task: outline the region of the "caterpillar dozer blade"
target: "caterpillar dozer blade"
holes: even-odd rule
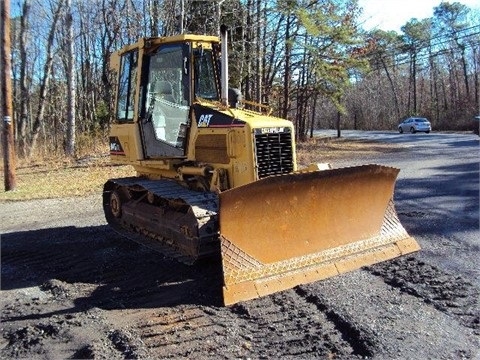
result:
[[[329,277],[419,250],[419,246],[415,239],[409,236],[399,220],[394,207],[393,196],[398,169],[379,165],[364,165],[364,166],[273,176],[220,193],[219,221],[224,280],[223,297],[226,305],[259,297]]]

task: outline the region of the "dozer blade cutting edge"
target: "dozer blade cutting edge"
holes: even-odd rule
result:
[[[223,295],[225,305],[260,297],[303,284],[319,280],[419,250],[419,246],[415,239],[409,236],[401,224],[394,208],[393,195],[398,169],[379,165],[364,166],[273,176],[221,193],[219,219],[224,281]]]

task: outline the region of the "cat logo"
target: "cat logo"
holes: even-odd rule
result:
[[[109,137],[110,149],[110,155],[125,155],[125,153],[119,140],[118,137]]]
[[[211,119],[213,115],[211,114],[204,114],[200,116],[198,123],[198,127],[208,127],[210,123]]]

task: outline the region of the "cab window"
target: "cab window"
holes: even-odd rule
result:
[[[219,98],[217,86],[217,77],[215,71],[213,56],[212,50],[199,48],[196,49],[194,54],[195,62],[195,97],[210,100],[218,100]]]
[[[117,120],[120,122],[124,122],[133,121],[134,117],[134,104],[136,92],[138,54],[136,50],[122,55],[119,78],[119,83],[117,99]]]
[[[189,105],[189,101],[187,61],[183,44],[170,44],[161,46],[147,57],[146,61],[147,73],[147,94],[143,111],[148,119],[152,121],[155,138],[176,147],[183,147],[184,129],[188,121]]]

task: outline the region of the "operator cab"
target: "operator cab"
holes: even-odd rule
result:
[[[220,77],[217,65],[219,57],[219,43],[215,38],[205,40],[193,35],[183,35],[171,38],[167,43],[163,38],[148,39],[143,42],[144,46],[139,46],[130,51],[123,53],[120,60],[120,77],[117,100],[117,119],[118,123],[138,121],[140,125],[143,149],[146,160],[164,157],[185,157],[186,137],[189,121],[190,107],[195,99],[199,98],[218,102],[220,97],[219,84]],[[140,83],[140,94],[135,94],[136,84],[139,77]],[[138,105],[135,109],[134,102],[138,100]]]

